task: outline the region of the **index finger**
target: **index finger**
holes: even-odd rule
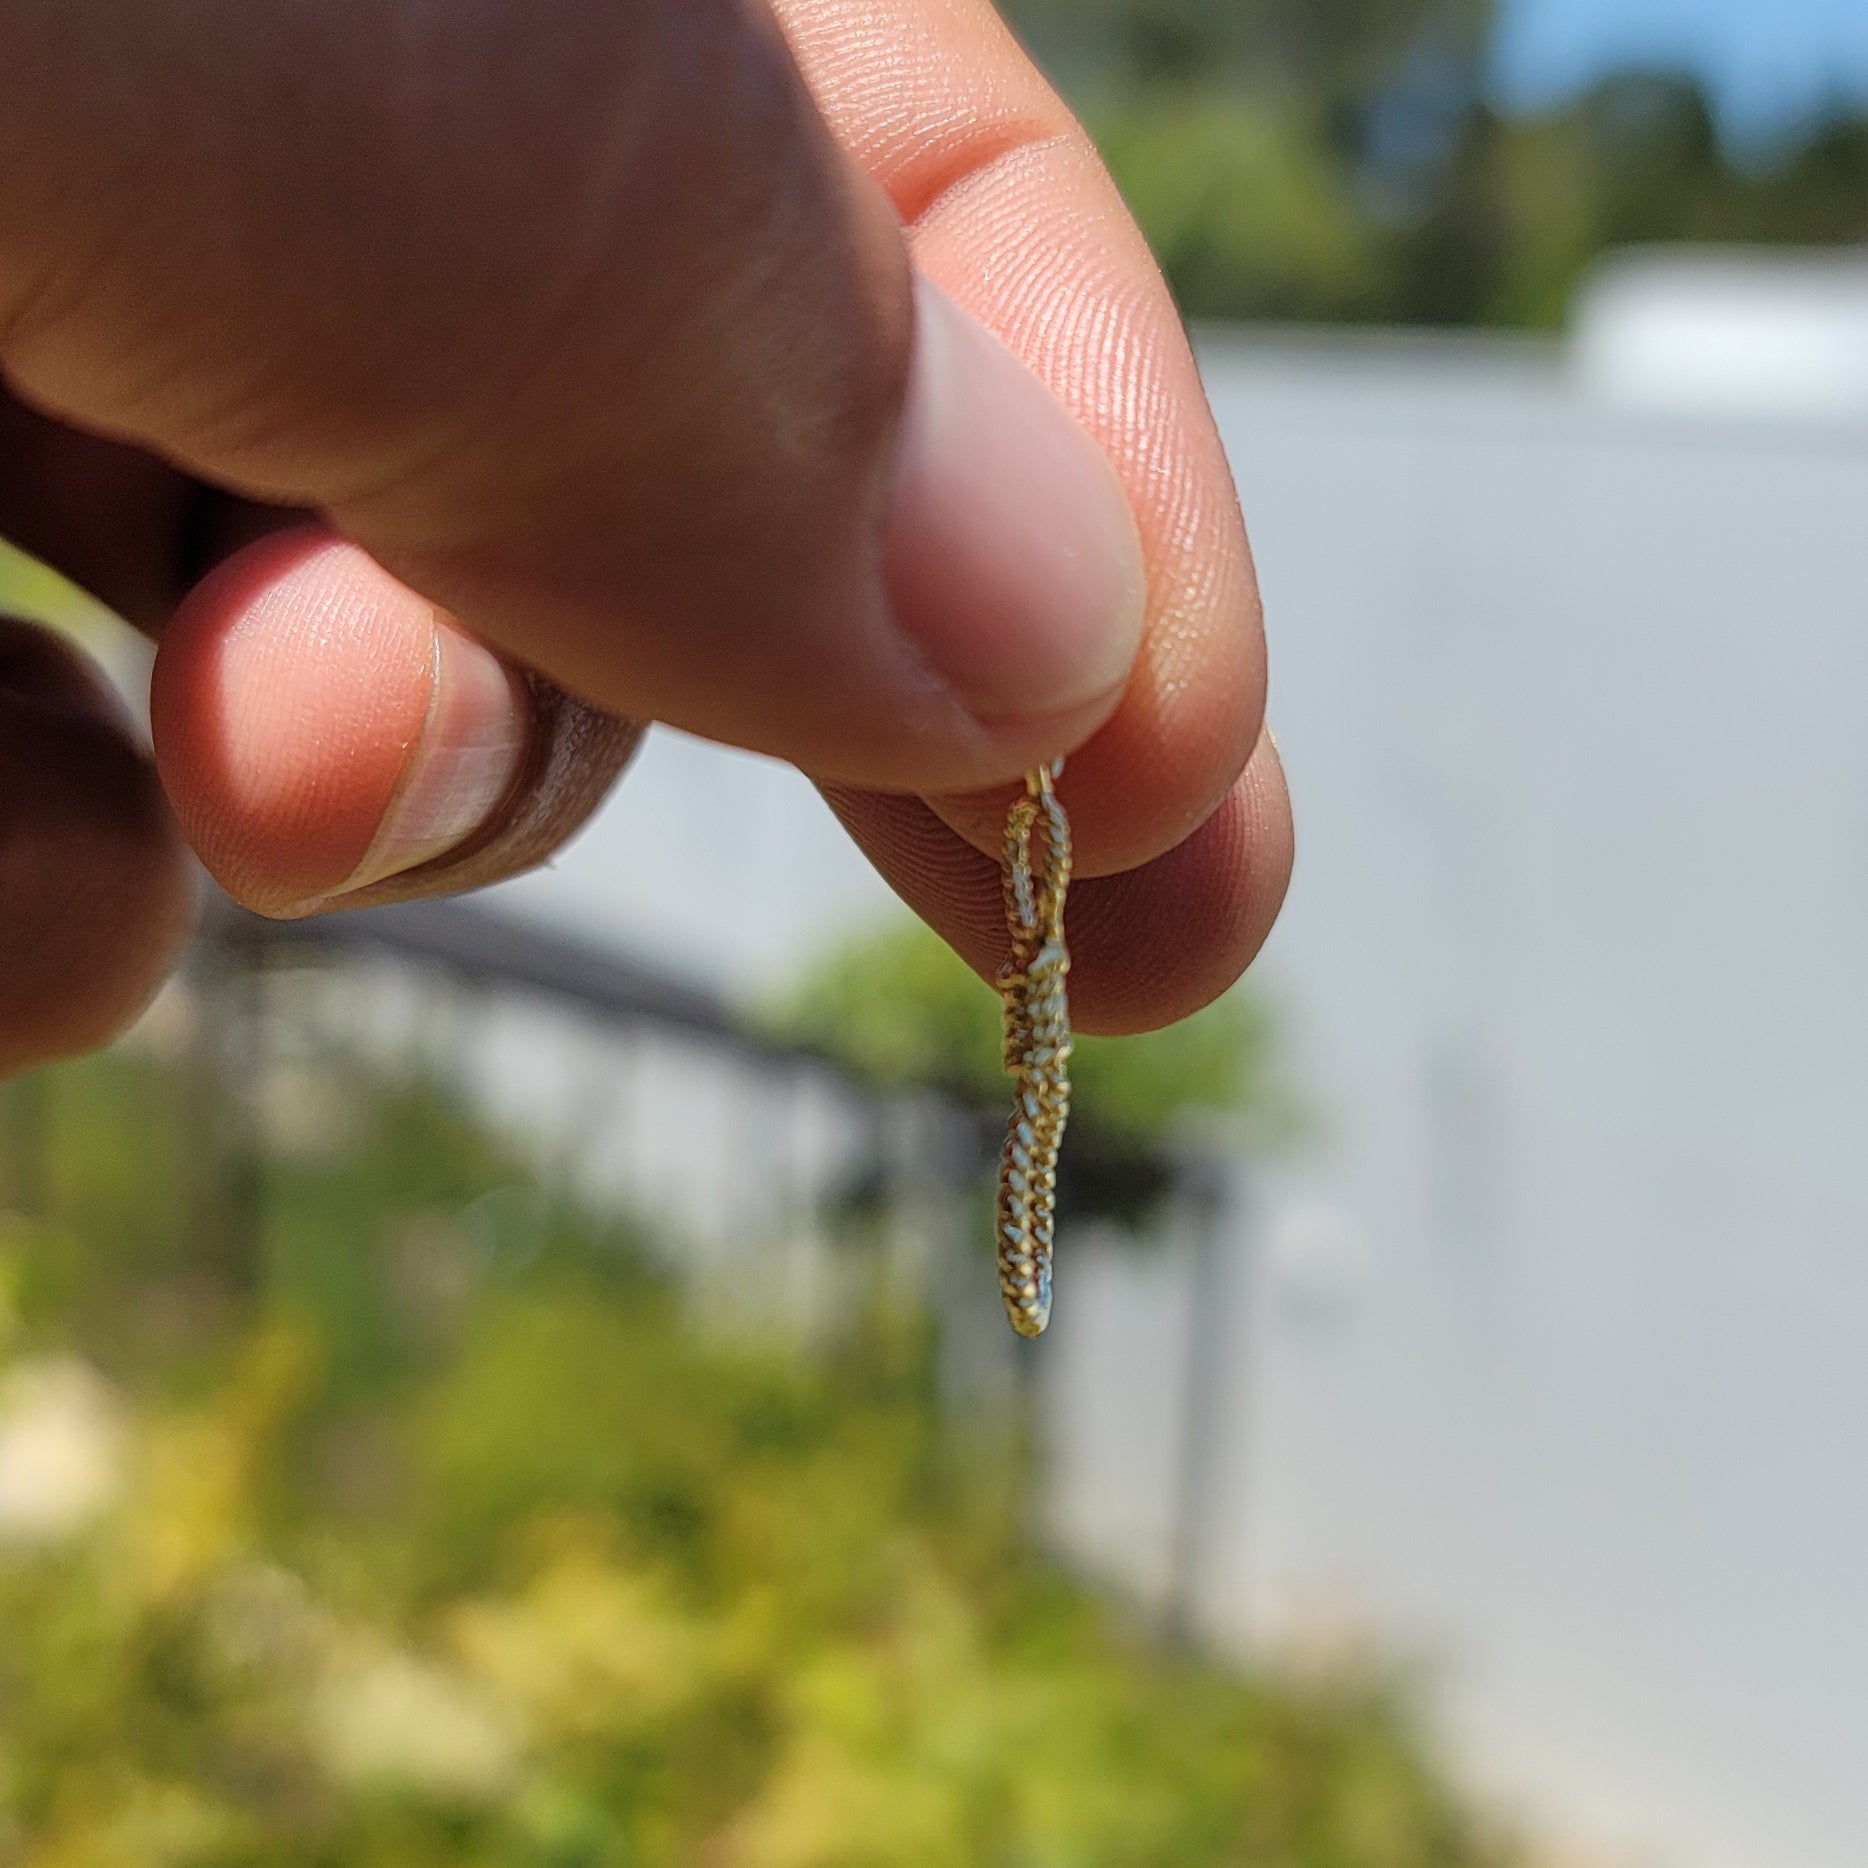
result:
[[[1129,871],[1180,845],[1231,793],[1260,737],[1265,677],[1261,617],[1253,568],[1231,478],[1180,321],[1152,257],[1086,136],[985,0],[775,0],[775,9],[831,130],[888,192],[909,229],[916,264],[996,332],[1053,389],[1106,451],[1126,486],[1143,541],[1150,590],[1146,634],[1121,708],[1071,760],[1065,783],[1085,874]],[[980,849],[997,849],[1004,798],[937,799],[936,811]]]

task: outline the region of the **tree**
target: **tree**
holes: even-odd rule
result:
[[[1503,117],[1484,95],[1494,0],[1005,0],[1014,25],[1077,103],[1157,252],[1182,308],[1192,317],[1558,327],[1577,281],[1600,254],[1617,246],[1671,241],[1836,244],[1868,239],[1868,119],[1834,108],[1767,158],[1736,155],[1720,141],[1712,106],[1694,80],[1672,73],[1617,73],[1557,112]]]

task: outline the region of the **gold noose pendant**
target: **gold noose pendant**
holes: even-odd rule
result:
[[[1028,775],[1026,793],[1008,813],[1004,850],[1004,895],[1011,951],[997,981],[1004,1005],[1004,1066],[1017,1081],[1016,1102],[1001,1156],[997,1205],[999,1282],[1011,1325],[1021,1336],[1036,1337],[1045,1330],[1051,1309],[1056,1169],[1070,1102],[1069,1062],[1072,1046],[1066,987],[1070,961],[1062,923],[1072,863],[1068,817],[1053,787],[1064,763],[1060,760]]]

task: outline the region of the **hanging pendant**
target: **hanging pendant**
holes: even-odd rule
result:
[[[997,980],[1004,1007],[1004,1065],[1017,1082],[1016,1101],[1001,1157],[997,1203],[999,1283],[1011,1325],[1022,1337],[1042,1334],[1050,1314],[1057,1161],[1070,1103],[1068,1064],[1072,1047],[1066,988],[1069,959],[1062,922],[1072,863],[1068,819],[1054,788],[1062,760],[1029,774],[1026,793],[1008,813],[1004,850],[1004,894],[1011,953]]]

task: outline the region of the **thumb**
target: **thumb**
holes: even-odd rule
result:
[[[135,442],[232,491],[320,512],[400,579],[507,653],[610,711],[671,723],[793,760],[825,778],[896,789],[949,790],[995,782],[1086,737],[1114,707],[1142,628],[1142,562],[1124,493],[1096,447],[1022,363],[933,286],[912,284],[894,212],[831,141],[777,32],[757,0],[361,1],[336,9],[283,0],[205,0],[171,9],[129,0],[64,0],[58,8],[0,8],[0,365],[15,390],[70,424]]]

